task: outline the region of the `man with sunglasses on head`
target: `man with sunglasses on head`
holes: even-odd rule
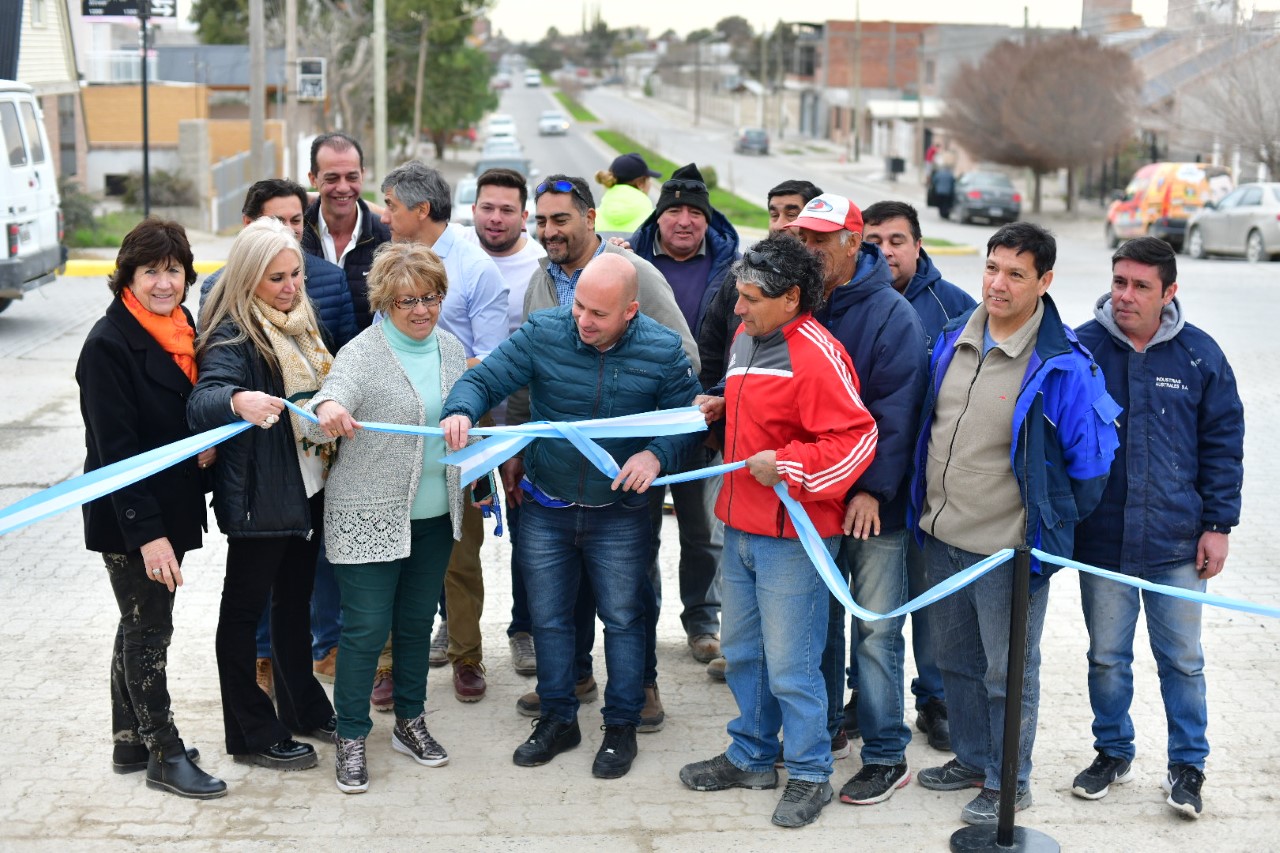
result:
[[[439,313],[439,325],[461,341],[471,366],[479,362],[508,337],[508,287],[490,256],[449,229],[452,202],[450,187],[438,171],[415,160],[389,171],[381,184],[384,195],[383,223],[389,227],[393,241],[422,243],[433,250],[443,263],[448,279],[448,291]],[[481,510],[467,503],[464,507],[462,540],[455,545],[445,577],[443,605],[446,617],[438,630],[448,637],[447,661],[452,664],[455,697],[464,703],[480,701],[487,692],[480,625],[484,599],[483,577],[479,554],[484,538]],[[393,704],[391,671],[380,661],[372,700],[378,711]]]
[[[907,601],[906,514],[911,452],[928,379],[925,338],[917,313],[894,288],[887,263],[876,246],[862,241],[863,221],[860,209],[844,196],[823,194],[810,201],[789,227],[811,253],[822,261],[827,304],[814,316],[847,349],[861,382],[861,397],[875,419],[880,434],[875,458],[847,492],[840,569],[849,579],[857,602],[868,610],[885,614]],[[861,806],[882,802],[911,780],[905,752],[912,735],[904,722],[904,617],[872,621],[852,620],[856,633],[851,644],[856,666],[856,720],[862,736],[861,768],[840,790],[840,801]],[[833,597],[823,665],[828,691],[828,727],[835,755],[850,751],[841,706],[845,676],[845,612]]]
[[[726,217],[711,206],[708,188],[697,165],[692,162],[674,171],[670,179],[663,183],[655,209],[630,239],[636,253],[653,263],[670,284],[688,326],[697,338],[705,314],[730,266],[738,257],[739,234]],[[680,551],[679,576],[682,605],[681,619],[693,659],[705,665],[719,657],[720,564],[724,533],[713,512],[720,482],[710,477],[672,485],[670,491],[679,530]],[[657,570],[665,489],[657,489],[651,495],[654,574]],[[688,460],[691,470],[717,464],[717,452],[706,446]]]
[[[527,320],[538,311],[572,305],[579,278],[589,262],[602,255],[618,255],[635,269],[637,285],[636,301],[645,315],[677,333],[696,374],[698,368],[697,347],[669,286],[653,265],[627,250],[600,238],[595,232],[595,201],[585,179],[555,173],[535,187],[537,235],[547,253],[529,283],[524,302],[524,316]],[[592,701],[599,694],[592,674],[591,657],[595,631],[595,605],[589,584],[583,584],[575,612],[576,695],[580,701]],[[656,686],[656,633],[657,609],[655,600],[646,603],[645,701],[638,732],[655,732],[663,727],[665,714]],[[529,421],[529,399],[526,390],[513,394],[508,404],[509,423],[516,424]],[[524,473],[522,459],[517,457],[502,466],[504,484],[509,491],[516,489]],[[530,692],[516,701],[519,714],[536,717],[541,713],[538,692]],[[651,565],[649,598],[656,596],[655,565]]]
[[[802,502],[828,553],[834,557],[840,545],[846,493],[876,455],[877,426],[857,394],[858,379],[846,351],[812,315],[824,302],[821,264],[794,239],[775,233],[749,250],[733,267],[740,296],[735,310],[743,324],[734,341],[725,382],[699,400],[709,420],[723,414],[726,422],[725,461],[745,461],[747,467],[726,474],[715,511],[725,525],[723,650],[728,663],[726,675],[740,714],[727,725],[731,743],[723,754],[683,767],[679,779],[692,790],[771,789],[779,784],[775,763],[782,756],[789,780],[772,816],[773,824],[794,829],[813,822],[834,795],[829,781],[833,762],[827,725],[827,697],[820,665],[831,599],[773,486],[782,483],[791,499]],[[785,730],[785,750],[779,740],[779,729]]]

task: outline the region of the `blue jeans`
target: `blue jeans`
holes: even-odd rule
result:
[[[931,622],[933,618],[933,606],[911,613],[912,635],[912,647],[917,676],[911,683],[911,689],[917,709],[922,708],[930,698],[945,700],[942,678],[935,659]],[[926,574],[924,553],[908,531],[906,547],[906,558],[909,600],[918,596],[930,589]]]
[[[520,559],[527,568],[525,581],[537,654],[538,691],[544,716],[564,723],[575,720],[579,704],[574,692],[577,625],[575,613],[582,573],[588,575],[595,593],[596,609],[605,627],[605,658],[608,677],[602,714],[606,725],[638,725],[644,703],[645,611],[650,528],[646,497],[628,494],[609,506],[546,508],[530,500],[521,509]]]
[[[329,561],[322,540],[316,566],[315,583],[310,604],[312,640],[312,658],[316,661],[323,659],[330,650],[338,646],[342,628],[341,597],[333,566]],[[271,639],[269,619],[270,607],[264,610],[256,631],[257,658],[267,658],[271,657]]]
[[[1140,608],[1145,609],[1151,648],[1156,661],[1167,722],[1169,765],[1190,764],[1202,770],[1208,753],[1206,687],[1203,673],[1204,657],[1201,641],[1201,605],[1181,599],[1138,589],[1082,572],[1080,578],[1083,611],[1090,638],[1088,681],[1096,750],[1131,761],[1135,757],[1134,728],[1129,712],[1133,696],[1132,666],[1134,634]],[[1207,588],[1192,562],[1164,572],[1143,576],[1151,582],[1202,592]]]
[[[719,493],[720,477],[712,477],[648,490],[652,529],[652,561],[650,576],[654,580],[656,607],[660,609],[662,596],[659,566],[660,538],[666,489],[670,489],[679,531],[679,590],[682,603],[681,621],[687,635],[716,634],[720,631],[721,589],[721,565],[724,537],[724,526],[715,515],[714,509]],[[689,471],[721,463],[718,454],[708,448],[699,448],[680,471]]]
[[[521,504],[508,500],[505,504],[507,514],[506,523],[512,551],[510,565],[512,597],[511,620],[507,630],[508,638],[518,633],[531,633],[531,623],[524,580],[524,570],[520,558],[519,543],[519,524]]]
[[[933,605],[935,652],[948,700],[951,743],[957,760],[967,769],[985,771],[985,788],[1000,790],[1009,644],[1013,562],[1012,558],[974,582]],[[1040,640],[1046,615],[1049,589],[1047,583],[1030,595],[1017,781],[1020,789],[1029,785],[1039,702]],[[934,586],[988,556],[959,549],[928,536],[924,547],[928,580]]]
[[[724,614],[721,647],[727,663],[726,679],[740,712],[727,726],[732,741],[725,755],[739,769],[756,772],[770,771],[779,752],[779,729],[785,729],[785,766],[790,778],[820,783],[829,779],[833,763],[827,726],[827,700],[821,669],[822,654],[827,632],[829,593],[798,540],[750,534],[726,526],[723,568]],[[841,539],[837,536],[824,540],[833,557]]]
[[[905,642],[902,631],[905,617],[866,622],[854,618],[855,634],[852,643],[859,689],[858,722],[864,740],[860,755],[864,764],[895,765],[904,761],[911,733],[904,721],[904,679]],[[855,602],[868,609],[882,614],[900,606],[908,599],[905,557],[906,530],[860,539],[844,537],[838,560],[842,573],[848,573]],[[833,737],[843,724],[843,686],[846,612],[834,596],[830,597],[831,609],[822,664],[828,703],[827,734]]]

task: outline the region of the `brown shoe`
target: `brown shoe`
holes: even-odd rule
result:
[[[270,658],[256,658],[256,680],[258,685],[268,697],[274,700],[274,685],[272,663]]]
[[[719,656],[707,664],[705,672],[713,679],[722,683],[726,681],[726,660],[723,656]]]
[[[453,667],[453,681],[455,696],[459,701],[470,703],[480,701],[486,693],[486,684],[484,676],[484,667],[480,662],[469,659],[464,659],[455,663]]]
[[[598,686],[593,676],[588,676],[575,684],[575,694],[581,704],[588,704],[596,701],[599,695]],[[525,694],[517,700],[517,711],[522,715],[535,718],[540,716],[541,709],[540,698],[535,690]]]
[[[370,703],[374,710],[382,712],[390,710],[394,707],[394,686],[391,669],[385,667],[376,669],[375,679],[370,698]]]
[[[718,635],[713,633],[701,633],[688,636],[688,642],[693,658],[700,663],[707,664],[721,655],[720,643]]]
[[[333,684],[335,679],[336,669],[337,646],[329,650],[323,658],[313,664],[313,671],[316,679],[324,683]]]
[[[648,733],[660,731],[663,727],[665,719],[665,713],[661,702],[657,685],[653,683],[644,686],[645,704],[641,712],[640,724],[637,728],[637,732]]]

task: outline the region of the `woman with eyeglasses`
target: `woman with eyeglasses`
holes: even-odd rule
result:
[[[227,561],[215,643],[227,750],[236,761],[284,771],[316,767],[315,747],[292,739],[294,733],[320,738],[331,737],[336,725],[332,704],[312,672],[310,606],[322,522],[325,478],[330,461],[329,447],[318,447],[303,434],[299,417],[284,411],[284,400],[301,401],[314,395],[333,361],[321,337],[317,317],[303,287],[303,258],[293,231],[273,218],[263,217],[248,225],[235,239],[218,286],[210,294],[202,312],[196,350],[200,376],[186,409],[194,430],[207,430],[243,419],[255,426],[222,443],[214,473],[214,511],[228,542]],[[277,709],[256,682],[256,627],[269,600]]]
[[[446,269],[433,251],[418,243],[387,243],[377,253],[367,279],[370,304],[383,318],[343,348],[311,407],[321,423],[309,427],[316,441],[329,442],[345,437],[326,489],[325,543],[340,586],[343,616],[334,687],[337,716],[336,785],[344,793],[360,793],[369,787],[364,745],[371,728],[369,693],[388,632],[392,637],[395,723],[391,738],[391,748],[430,768],[448,763],[447,751],[428,733],[424,711],[432,625],[454,541],[461,538],[463,496],[457,467],[446,467],[438,461],[448,452],[441,436],[358,433],[361,421],[437,427],[443,402],[468,365],[463,345],[450,333],[436,328],[447,289]]]

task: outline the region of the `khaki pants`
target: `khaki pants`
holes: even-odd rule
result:
[[[450,663],[466,660],[480,662],[483,656],[480,623],[484,601],[484,589],[480,552],[485,533],[481,510],[471,506],[469,493],[464,504],[461,540],[454,543],[444,582],[449,639],[448,656]]]

